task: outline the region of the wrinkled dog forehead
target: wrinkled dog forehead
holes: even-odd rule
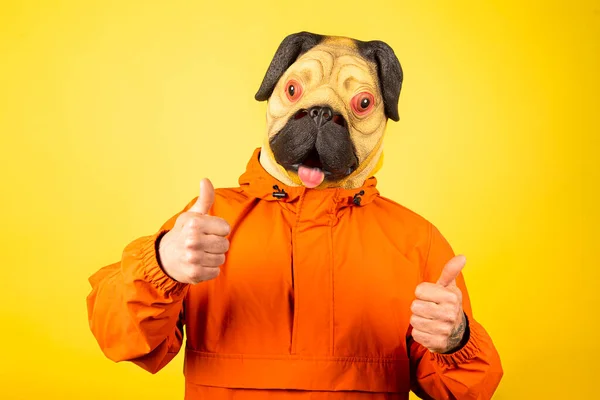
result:
[[[292,77],[296,77],[309,87],[313,87],[323,84],[328,84],[339,91],[352,92],[360,88],[367,89],[380,95],[377,73],[375,64],[366,60],[352,47],[342,46],[334,44],[323,44],[315,47],[304,54],[286,71],[279,83]]]
[[[361,91],[368,91],[374,94],[379,105],[381,98],[375,65],[366,61],[352,48],[323,44],[315,47],[298,58],[284,73],[275,87],[269,102],[269,112],[273,118],[284,118],[295,109],[326,104],[348,117],[350,113],[349,103],[353,95]],[[287,101],[285,92],[287,83],[292,80],[297,81],[301,86],[306,95],[293,105]]]
[[[268,133],[269,137],[275,135],[298,110],[305,110],[317,105],[329,105],[335,113],[340,113],[348,124],[351,131],[369,135],[380,129],[385,120],[384,103],[381,96],[375,64],[364,59],[357,51],[355,45],[349,46],[345,43],[339,44],[335,42],[321,44],[311,49],[301,56],[285,72],[277,84],[269,100],[267,111]],[[351,111],[351,100],[358,93],[365,91],[374,94],[375,106],[372,114],[376,118],[358,118]],[[292,105],[286,97],[286,85],[292,80],[298,82],[305,94]]]
[[[364,85],[383,98],[385,115],[395,121],[399,121],[398,110],[398,101],[403,79],[403,71],[397,58],[390,46],[378,40],[365,42],[343,37],[329,37],[306,32],[300,32],[286,37],[279,46],[273,58],[255,98],[260,101],[268,100],[273,93],[280,79],[284,80],[291,72],[290,67],[299,74],[303,72],[301,67],[305,64],[304,78],[310,81],[334,80],[346,90],[352,90],[352,85]],[[316,69],[318,72],[311,75],[308,71]],[[312,62],[312,68],[307,67]]]

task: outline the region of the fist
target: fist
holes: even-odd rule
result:
[[[195,204],[187,211],[179,215],[172,230],[165,234],[159,242],[159,257],[164,270],[171,278],[179,282],[194,284],[216,278],[220,272],[220,267],[225,261],[225,255],[229,248],[229,242],[226,237],[230,231],[230,226],[223,218],[207,215],[214,201],[215,195],[213,186],[207,178],[200,182],[200,194]]]
[[[456,256],[446,264],[437,283],[424,282],[418,285],[415,291],[416,298],[411,305],[412,315],[410,321],[413,328],[412,335],[414,340],[433,352],[440,353],[448,353],[457,350],[463,339],[466,327],[466,319],[462,306],[462,292],[456,285],[456,279],[465,265],[467,259],[463,256]]]

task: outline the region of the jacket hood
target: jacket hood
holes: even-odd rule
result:
[[[274,201],[293,202],[300,198],[306,191],[318,191],[323,193],[324,197],[333,196],[338,208],[342,208],[348,206],[363,206],[373,201],[380,194],[376,187],[377,181],[375,177],[368,178],[360,188],[351,189],[337,188],[315,189],[309,189],[303,186],[289,186],[282,183],[271,175],[264,169],[259,160],[261,149],[257,148],[254,152],[250,160],[247,165],[246,171],[240,176],[239,181],[242,191],[253,197],[263,200],[270,201]]]

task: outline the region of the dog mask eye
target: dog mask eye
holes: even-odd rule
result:
[[[291,79],[286,85],[286,89],[285,89],[287,97],[291,102],[295,102],[296,101],[301,97],[302,91],[302,87],[298,81]]]
[[[351,106],[354,113],[358,116],[364,116],[368,114],[373,108],[375,102],[374,97],[371,93],[367,92],[361,92],[353,97],[351,101]]]

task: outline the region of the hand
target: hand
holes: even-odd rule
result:
[[[229,242],[226,237],[230,231],[230,226],[223,218],[207,215],[214,201],[215,191],[209,179],[203,179],[200,184],[200,194],[195,204],[187,211],[179,215],[172,230],[165,234],[159,242],[159,255],[163,269],[171,278],[179,282],[194,284],[216,278],[220,272],[220,267],[225,261],[225,254],[229,248]]]
[[[415,291],[416,298],[411,305],[412,314],[410,321],[413,328],[412,333],[414,340],[430,350],[431,352],[444,353],[452,352],[458,349],[465,333],[466,321],[462,306],[462,292],[456,285],[455,281],[466,263],[466,258],[460,255],[451,259],[445,266],[436,284],[425,282],[418,285]]]

